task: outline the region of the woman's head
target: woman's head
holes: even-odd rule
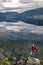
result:
[[[35,44],[32,45],[33,47],[37,45]]]

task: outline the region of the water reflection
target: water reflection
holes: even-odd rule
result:
[[[40,19],[34,19],[34,17],[35,13],[32,13],[27,11],[22,13],[14,12],[8,12],[0,13],[0,22],[13,22],[17,21],[15,22],[22,21],[26,23],[32,24],[39,25],[43,26],[43,19],[38,18]],[[41,12],[40,14],[42,14]],[[39,15],[38,13],[37,15]],[[31,14],[30,15],[30,13],[31,13]]]

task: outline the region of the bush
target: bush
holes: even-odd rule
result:
[[[0,65],[10,65],[10,62],[4,59],[0,59]]]

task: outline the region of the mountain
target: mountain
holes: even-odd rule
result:
[[[43,26],[43,8],[39,8],[32,10],[28,11],[30,10],[24,12],[20,14],[21,18],[20,16],[21,21],[24,21],[22,22],[33,24]]]
[[[43,8],[36,8],[38,9],[29,10],[22,13],[20,14],[22,15],[26,16],[24,17],[29,16],[40,15],[42,15],[43,13]]]
[[[26,23],[31,24],[43,26],[43,8],[37,8],[37,9],[25,11],[23,13],[13,12],[3,12],[1,13],[0,11],[0,22],[6,21],[7,22],[15,22],[22,21]]]

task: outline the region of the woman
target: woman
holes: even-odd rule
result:
[[[32,50],[30,54],[30,56],[34,57],[36,55],[38,50],[35,44],[32,45]]]

